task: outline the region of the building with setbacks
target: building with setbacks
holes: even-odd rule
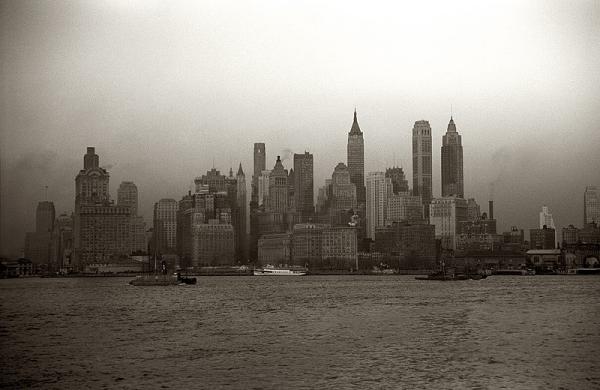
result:
[[[364,142],[363,133],[360,128],[357,119],[357,114],[355,109],[353,123],[350,132],[348,133],[347,150],[347,164],[350,175],[351,181],[356,186],[357,198],[357,202],[360,204],[365,204],[366,198],[364,164]]]
[[[455,124],[451,116],[446,133],[443,137],[441,151],[441,169],[442,191],[442,197],[453,196],[464,198],[463,153],[461,135],[457,132]]]

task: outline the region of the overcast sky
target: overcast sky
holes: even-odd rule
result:
[[[365,171],[380,171],[395,163],[404,167],[412,188],[411,130],[415,120],[428,119],[433,127],[434,196],[440,196],[440,146],[452,110],[464,146],[465,197],[475,197],[486,211],[490,185],[494,183],[495,213],[502,230],[514,225],[527,229],[536,227],[541,206],[548,204],[558,227],[582,224],[584,187],[591,184],[600,185],[600,1],[531,1],[385,2],[313,1],[231,2],[115,1],[0,1],[1,17],[1,239],[4,253],[19,254],[26,232],[34,229],[36,203],[44,198],[44,186],[48,184],[48,199],[54,201],[58,213],[73,211],[75,182],[87,146],[95,146],[102,166],[109,168],[112,198],[122,180],[134,180],[140,192],[140,211],[151,225],[153,203],[163,197],[181,198],[194,178],[214,166],[225,172],[241,163],[250,181],[253,142],[266,142],[268,168],[287,150],[314,153],[315,189],[321,186],[338,162],[346,162],[346,144],[355,106],[365,139]]]

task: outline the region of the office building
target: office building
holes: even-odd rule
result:
[[[294,189],[294,208],[297,213],[303,216],[310,216],[314,214],[314,195],[313,172],[313,155],[307,152],[303,154],[294,154],[294,160],[293,179]]]
[[[555,229],[545,225],[541,228],[537,229],[530,229],[530,249],[556,249],[555,236]]]
[[[431,128],[429,122],[424,120],[420,120],[415,122],[412,132],[412,148],[413,170],[413,196],[421,196],[424,207],[425,218],[429,218],[429,204],[432,198],[432,139]]]
[[[542,229],[545,225],[549,228],[555,229],[554,221],[552,215],[549,211],[548,207],[543,205],[542,210],[539,214],[539,228]]]
[[[365,187],[364,160],[364,141],[363,134],[359,126],[357,119],[357,114],[355,109],[353,123],[350,132],[348,133],[347,154],[347,165],[350,173],[351,181],[356,186],[357,196],[357,201],[364,204],[366,200]]]
[[[286,213],[288,210],[288,197],[289,193],[288,178],[288,171],[284,168],[279,155],[277,158],[276,163],[269,176],[269,190],[268,205],[265,210],[278,213]]]
[[[462,146],[461,135],[457,132],[455,124],[451,116],[446,133],[443,137],[441,151],[441,168],[442,190],[442,197],[452,196],[456,196],[460,198],[464,197],[463,159],[463,150]]]
[[[154,227],[153,236],[155,241],[154,244],[158,253],[163,254],[172,254],[176,253],[177,219],[178,204],[176,200],[172,199],[160,199],[154,206],[154,212],[153,221]]]
[[[131,216],[138,216],[138,191],[137,187],[133,182],[129,181],[123,181],[120,185],[117,192],[117,205],[122,206],[126,206],[131,208]]]
[[[390,224],[394,222],[410,221],[415,222],[424,220],[423,205],[420,196],[413,196],[407,192],[401,193],[394,193],[388,196],[387,202],[385,224]]]
[[[459,233],[459,221],[467,221],[467,200],[452,196],[433,199],[430,205],[429,220],[431,224],[435,226],[435,231],[436,239],[441,239],[442,248],[448,250],[456,250],[456,237]]]
[[[265,205],[268,197],[269,191],[269,180],[270,170],[263,170],[258,178],[258,206]]]
[[[384,226],[385,224],[387,202],[389,195],[393,193],[391,179],[386,177],[384,172],[371,172],[367,175],[366,184],[367,182],[366,191],[366,237],[373,239],[375,238],[375,229],[380,226]]]
[[[600,195],[596,186],[587,186],[584,193],[584,225],[588,224],[593,223],[600,226]]]
[[[405,193],[409,192],[409,186],[404,173],[403,168],[399,167],[386,168],[385,176],[391,179],[392,183],[393,191],[394,194]]]

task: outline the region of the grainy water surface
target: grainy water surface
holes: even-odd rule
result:
[[[411,276],[309,276],[305,277],[201,277],[197,286],[135,287],[127,284],[129,279],[117,278],[16,279],[0,281],[1,386],[12,388],[35,387],[54,388],[233,388],[237,389],[504,388],[600,388],[600,276],[545,276],[523,277],[497,276],[479,281],[441,282],[416,281]]]

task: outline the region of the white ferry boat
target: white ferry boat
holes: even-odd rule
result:
[[[281,267],[275,267],[271,265],[268,265],[262,268],[255,268],[252,273],[256,276],[301,276],[306,275],[308,270],[302,267],[289,267],[285,266]]]

